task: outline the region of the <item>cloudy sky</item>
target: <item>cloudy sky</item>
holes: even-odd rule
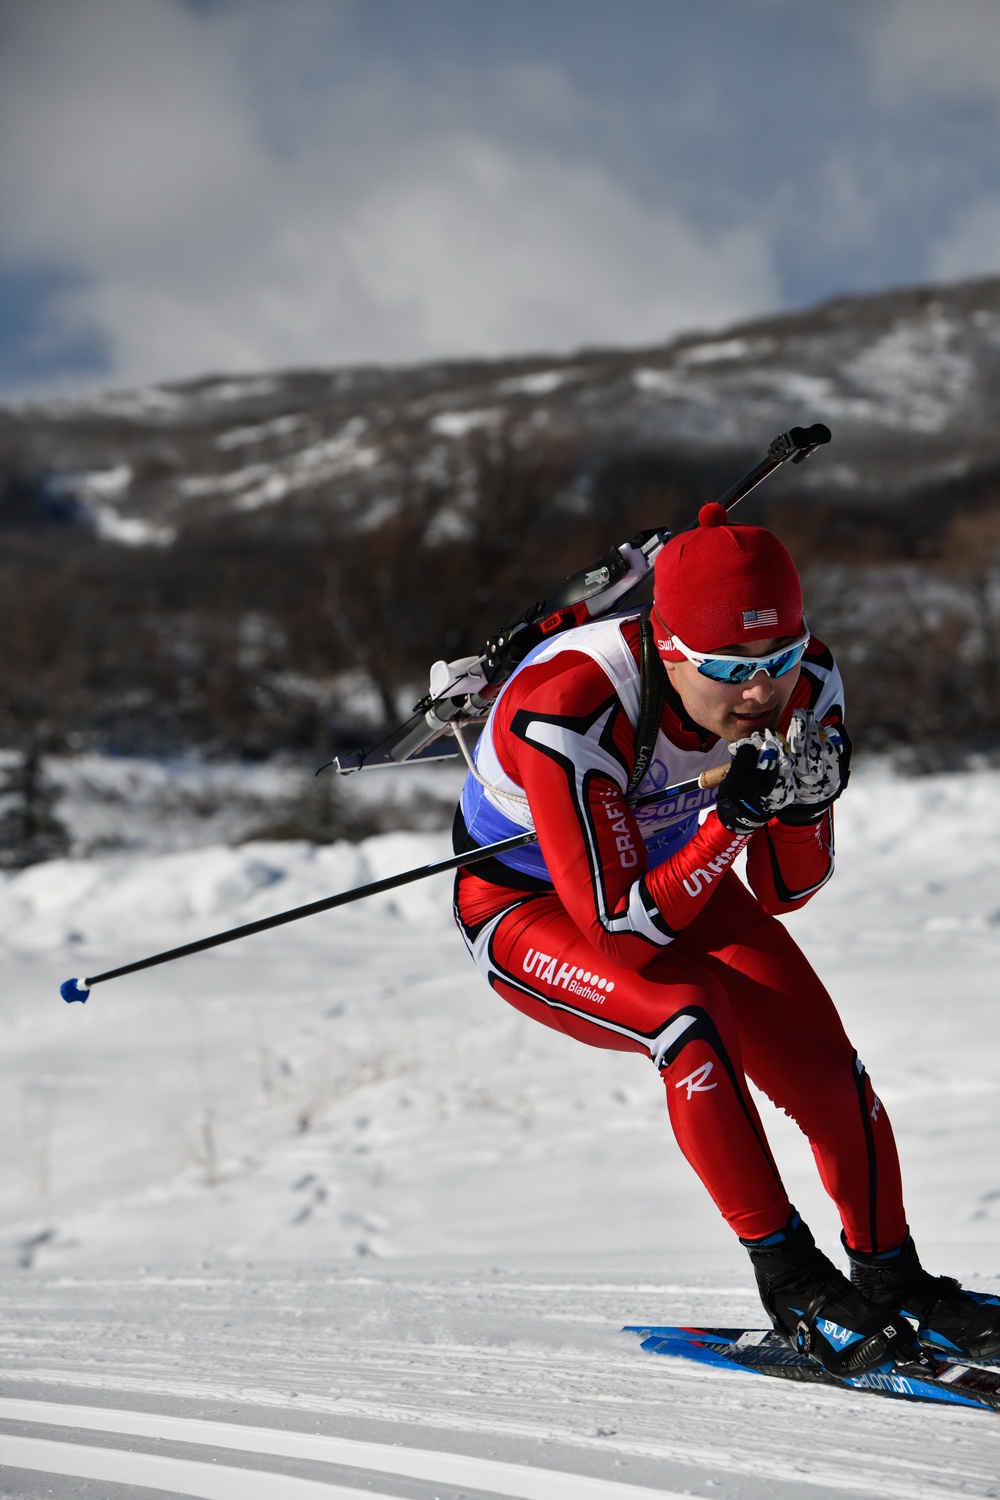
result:
[[[849,290],[1000,271],[1000,0],[0,0],[0,397],[73,391],[224,371],[648,342]]]

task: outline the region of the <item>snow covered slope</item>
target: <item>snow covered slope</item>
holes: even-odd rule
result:
[[[39,865],[0,883],[0,953],[3,963],[0,1233],[7,1257],[63,1267],[151,1258],[561,1252],[585,1242],[594,1250],[664,1252],[727,1240],[669,1136],[658,1078],[638,1057],[590,1052],[497,1003],[475,973],[450,918],[448,876],[95,989],[87,1007],[65,1008],[56,984],[445,854],[444,835],[399,834],[326,847],[281,843],[198,849],[152,857],[128,853]],[[1000,1263],[1000,1178],[994,1165],[1000,1130],[1000,1042],[996,1042],[993,979],[1000,948],[1000,775],[990,772],[906,781],[874,766],[856,775],[838,814],[840,860],[835,882],[790,923],[831,987],[901,1135],[914,1228]],[[796,1131],[764,1105],[802,1208],[827,1213]]]
[[[450,921],[447,877],[95,989],[86,1007],[62,1005],[58,983],[444,854],[441,837],[405,834],[325,849],[276,843],[57,862],[5,878],[0,886],[0,1245],[8,1271],[0,1295],[1,1396],[33,1395],[431,1447],[704,1495],[993,1495],[1000,1466],[1000,1421],[686,1370],[642,1355],[615,1331],[624,1321],[757,1320],[747,1265],[671,1141],[656,1073],[640,1058],[589,1051],[508,1011],[480,982]],[[855,775],[839,816],[839,875],[791,925],[831,987],[897,1128],[914,1232],[929,1264],[1000,1292],[1000,1044],[994,990],[1000,952],[1000,774],[989,772],[906,781],[870,766]],[[764,1118],[796,1202],[832,1251],[837,1231],[802,1138],[763,1100]]]
[[[584,350],[574,355],[273,373],[269,377],[215,378],[0,412],[0,450],[17,456],[16,473],[49,475],[42,500],[49,513],[72,502],[86,512],[100,537],[124,546],[166,546],[189,526],[216,518],[313,503],[355,515],[362,530],[377,526],[404,503],[416,475],[427,487],[448,478],[448,515],[435,517],[435,529],[470,525],[468,445],[508,430],[517,449],[541,449],[557,440],[580,452],[580,478],[600,473],[599,454],[717,455],[754,454],[783,427],[820,420],[834,428],[838,444],[833,460],[785,478],[835,504],[918,492],[929,484],[995,470],[999,452],[994,421],[1000,341],[1000,278],[841,297],[808,309],[766,317],[711,336],[693,335],[642,350]],[[553,495],[555,505],[586,513],[590,490],[582,483],[571,496]]]

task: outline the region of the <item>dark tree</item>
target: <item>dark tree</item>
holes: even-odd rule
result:
[[[70,846],[69,834],[54,810],[61,794],[55,786],[45,778],[42,753],[37,743],[31,742],[18,759],[0,778],[0,869],[23,869],[32,864],[66,855]]]

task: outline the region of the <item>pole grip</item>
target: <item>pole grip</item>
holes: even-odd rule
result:
[[[698,787],[704,790],[716,788],[723,782],[729,769],[729,764],[712,768],[700,774],[698,778]]]

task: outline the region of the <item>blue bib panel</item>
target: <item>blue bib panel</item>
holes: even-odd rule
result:
[[[714,804],[715,794],[714,790],[693,792],[636,811],[647,855],[648,869],[655,868],[687,844],[697,831],[699,810]],[[470,836],[479,846],[491,844],[524,832],[524,826],[504,815],[489,800],[482,785],[470,774],[464,786],[461,801],[462,814]],[[551,883],[551,877],[538,843],[534,843],[496,856],[502,863],[523,874]],[[656,823],[647,834],[643,824]]]

